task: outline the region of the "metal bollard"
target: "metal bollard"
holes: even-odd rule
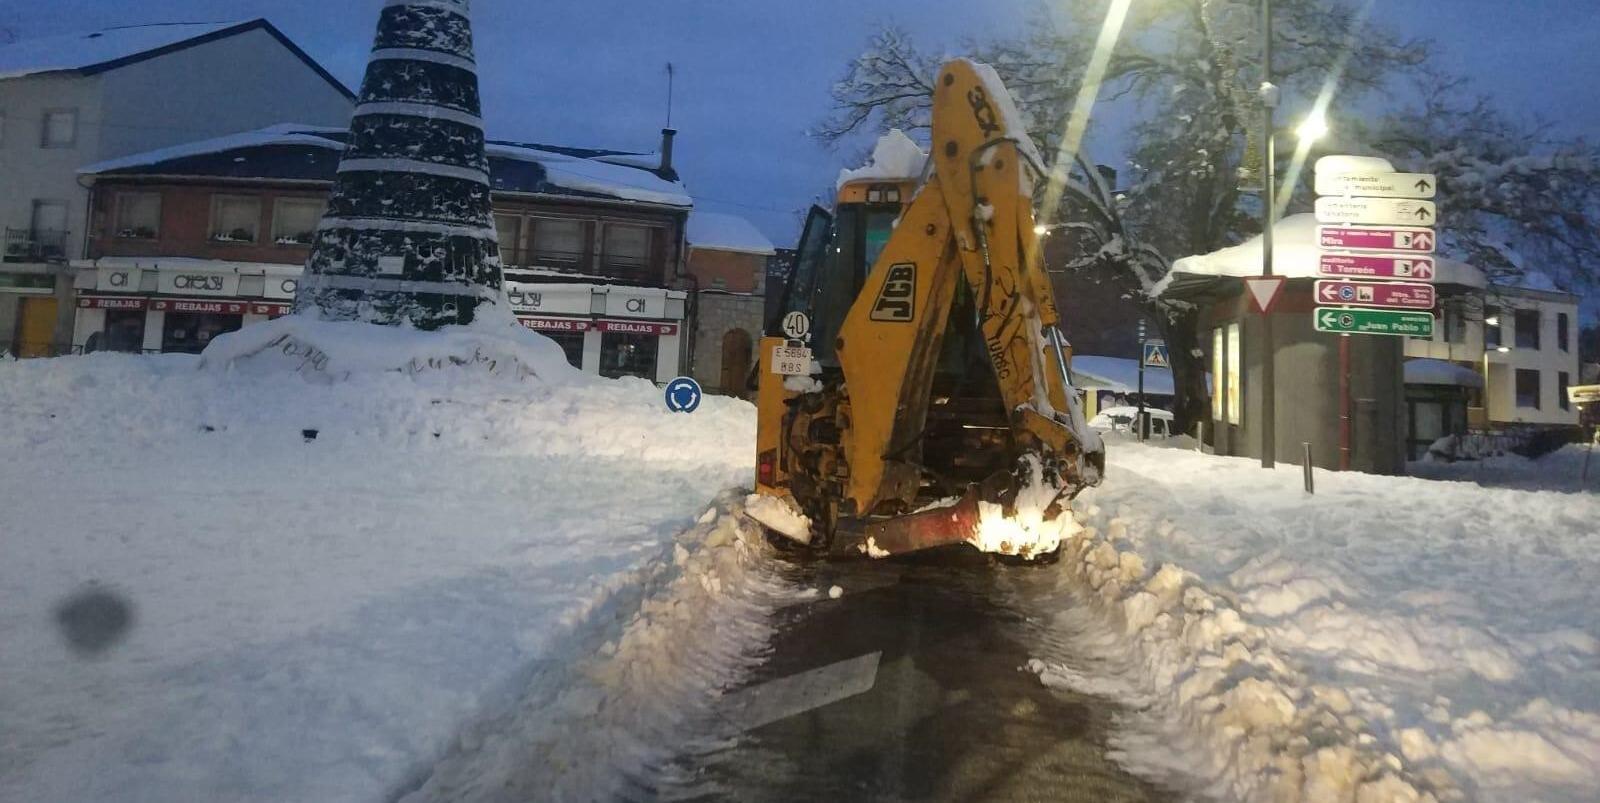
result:
[[[1306,493],[1310,494],[1314,494],[1314,481],[1311,443],[1307,442],[1303,442],[1303,469],[1304,485]]]

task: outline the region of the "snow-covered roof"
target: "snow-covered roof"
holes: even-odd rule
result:
[[[345,129],[291,123],[164,148],[87,165],[78,171],[86,176],[113,173],[171,173],[179,175],[333,180],[338,153],[344,149],[348,133]],[[693,204],[681,182],[664,180],[654,172],[657,162],[643,162],[644,155],[497,142],[487,144],[494,189],[509,192],[581,195],[687,208]],[[625,157],[634,157],[642,167],[616,163]],[[319,150],[331,153],[326,158],[314,158]],[[285,152],[284,146],[300,149]]]
[[[354,99],[354,94],[268,21],[259,18],[245,21],[156,23],[111,28],[92,32],[81,32],[21,41],[0,47],[0,80],[57,72],[100,73],[216,39],[256,30],[265,31],[346,97]]]
[[[536,164],[543,168],[547,182],[555,187],[635,201],[679,207],[692,207],[693,203],[682,182],[664,180],[646,167],[615,163],[616,156],[606,157],[607,161],[570,155],[532,146],[491,141],[486,148],[489,156]]]
[[[920,178],[929,155],[900,129],[892,129],[887,133],[881,136],[876,143],[870,161],[860,168],[840,170],[836,187],[841,187],[847,182],[868,179],[909,179]]]
[[[1430,359],[1410,359],[1404,363],[1404,383],[1408,384],[1460,386],[1470,388],[1482,388],[1484,384],[1482,376],[1475,370],[1458,364],[1442,360]]]
[[[40,73],[88,69],[167,47],[236,26],[238,21],[226,22],[153,24],[115,28],[87,33],[81,32],[22,41],[0,47],[0,78],[11,78]]]
[[[1088,355],[1074,355],[1071,362],[1074,386],[1126,393],[1138,392],[1139,361],[1135,359]],[[1171,395],[1175,393],[1173,378],[1170,369],[1145,368],[1145,393],[1156,395]]]
[[[1313,214],[1298,214],[1284,217],[1274,228],[1273,273],[1290,278],[1315,278],[1319,276],[1319,258],[1321,253],[1317,233],[1318,224]],[[1262,237],[1258,234],[1242,243],[1207,254],[1185,257],[1175,262],[1170,273],[1152,289],[1155,296],[1163,295],[1181,275],[1209,277],[1243,277],[1260,275],[1262,270]],[[1435,256],[1435,283],[1481,288],[1486,285],[1485,276],[1479,269],[1465,263]]]
[[[686,236],[689,244],[694,247],[766,255],[776,254],[773,243],[746,219],[733,215],[701,211],[695,211],[689,216]]]
[[[238,149],[275,145],[301,145],[343,151],[345,144],[329,135],[343,136],[346,129],[286,123],[259,130],[239,133],[169,147],[95,163],[78,168],[80,174],[92,175],[155,165],[174,160],[197,156],[216,154]]]

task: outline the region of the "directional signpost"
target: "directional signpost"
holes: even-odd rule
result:
[[[1360,282],[1337,280],[1320,280],[1315,283],[1314,296],[1318,303],[1415,310],[1431,310],[1435,305],[1435,290],[1431,284],[1392,282]]]
[[[1432,226],[1436,216],[1436,206],[1432,201],[1385,198],[1338,197],[1323,197],[1317,199],[1315,206],[1316,217],[1319,223],[1335,224],[1340,223],[1378,225]]]
[[[1350,468],[1350,420],[1349,377],[1351,360],[1349,335],[1382,335],[1432,338],[1434,329],[1436,261],[1430,256],[1436,247],[1437,206],[1432,200],[1437,192],[1437,177],[1431,174],[1388,172],[1316,173],[1316,217],[1318,223],[1319,275],[1332,278],[1318,280],[1314,287],[1314,326],[1317,331],[1339,335],[1340,383],[1340,468]]]
[[[1431,312],[1405,312],[1384,310],[1324,308],[1316,312],[1315,327],[1317,331],[1344,334],[1362,334],[1419,337],[1432,337],[1434,318]]]
[[[1426,228],[1320,226],[1319,231],[1319,245],[1324,249],[1335,249],[1347,251],[1389,251],[1416,254],[1432,254],[1435,249],[1436,238],[1432,229]]]
[[[1433,258],[1395,255],[1370,255],[1322,253],[1319,262],[1319,273],[1324,276],[1425,281],[1432,281],[1435,274],[1435,264]]]

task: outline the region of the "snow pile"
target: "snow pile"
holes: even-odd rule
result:
[[[770,240],[744,218],[734,215],[707,212],[696,210],[689,217],[686,230],[686,238],[691,247],[713,249],[761,255],[774,255],[775,249]]]
[[[1031,481],[1020,489],[1014,502],[1014,515],[1007,516],[1002,506],[988,502],[979,502],[979,523],[977,533],[967,542],[983,552],[1033,559],[1053,553],[1076,530],[1068,502],[1059,496],[1060,490],[1044,482],[1042,467],[1036,457],[1030,456],[1026,458]]]
[[[1481,486],[1567,492],[1600,492],[1600,450],[1593,450],[1587,445],[1569,444],[1554,452],[1533,460],[1510,452],[1519,444],[1517,440],[1503,436],[1468,435],[1446,437],[1430,446],[1428,458],[1408,465],[1408,472],[1415,476],[1475,483]]]
[[[900,129],[892,129],[876,141],[871,159],[866,165],[855,169],[841,169],[836,186],[842,188],[845,183],[860,180],[895,180],[920,179],[928,159],[928,154]]]
[[[809,544],[812,539],[812,522],[787,499],[763,494],[752,494],[744,501],[745,514],[758,523],[801,544]]]
[[[753,472],[754,409],[743,401],[709,396],[694,415],[669,413],[652,382],[588,378],[558,363],[560,352],[538,335],[466,328],[425,337],[401,330],[295,320],[254,326],[215,343],[205,371],[191,355],[108,355],[0,363],[0,453],[17,457],[0,465],[0,600],[0,801],[389,800],[424,779],[466,723],[521,697],[534,673],[590,655],[584,640],[655,565],[671,562],[679,534],[721,489],[748,484]],[[257,352],[273,333],[294,335],[327,357],[320,370],[313,355]],[[370,331],[408,343],[395,347],[362,337]],[[695,578],[728,583],[725,575],[698,573]],[[712,651],[706,669],[727,656]]]
[[[656,788],[673,771],[672,758],[711,746],[684,743],[685,733],[725,733],[717,710],[720,694],[756,663],[770,632],[772,610],[804,597],[800,589],[779,577],[761,530],[742,515],[739,493],[728,493],[702,515],[696,525],[673,539],[671,559],[650,565],[629,581],[625,599],[589,616],[610,621],[611,626],[588,633],[563,653],[585,656],[569,664],[543,663],[516,705],[506,713],[471,726],[421,787],[403,801],[452,800],[458,802],[516,800],[574,801],[628,799],[633,791]]]
[[[1334,154],[1321,157],[1315,162],[1315,173],[1321,175],[1333,175],[1353,174],[1366,175],[1396,172],[1393,164],[1385,158],[1353,155]]]
[[[547,182],[557,187],[641,202],[678,207],[692,207],[693,201],[681,183],[664,179],[645,169],[615,162],[580,157],[513,143],[489,142],[486,147],[487,156],[538,164],[545,170]]]
[[[1264,473],[1254,462],[1127,444],[1112,451],[1107,482],[1080,498],[1081,535],[1064,549],[1060,573],[1047,581],[1087,602],[1051,617],[1053,638],[1030,666],[1048,684],[1116,697],[1130,705],[1114,746],[1129,768],[1172,784],[1196,784],[1206,793],[1227,800],[1590,800],[1600,781],[1600,644],[1592,612],[1599,602],[1600,499],[1399,478],[1318,472],[1316,497],[1303,494],[1297,468]]]
[[[100,162],[80,167],[77,172],[82,175],[93,175],[155,165],[174,160],[196,156],[218,154],[240,149],[271,146],[306,146],[341,152],[347,147],[343,142],[330,136],[347,134],[347,129],[314,126],[305,124],[285,123],[254,131],[243,132],[190,143],[186,143]]]

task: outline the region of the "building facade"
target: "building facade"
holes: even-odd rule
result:
[[[85,255],[91,216],[88,191],[79,181],[80,167],[123,156],[296,118],[316,125],[343,126],[348,120],[354,96],[266,20],[234,24],[185,24],[140,26],[21,42],[0,48],[0,142],[0,225],[4,228],[0,267],[0,351],[23,356],[44,356],[68,350],[74,325],[74,276],[69,264]]]
[[[82,174],[91,191],[89,253],[74,262],[78,294],[72,344],[79,351],[199,352],[218,334],[288,313],[348,135],[341,129],[280,125],[90,165]],[[605,376],[638,376],[664,383],[685,365],[689,292],[683,290],[684,224],[690,203],[669,163],[651,155],[496,142],[489,145],[494,214],[505,270],[507,298],[519,321],[559,342],[574,365]]]
[[[691,374],[708,392],[745,397],[751,396],[750,372],[756,362],[756,349],[765,327],[768,262],[777,254],[773,244],[746,220],[732,215],[696,211],[690,215],[688,226],[689,256],[688,271],[698,289]]]

